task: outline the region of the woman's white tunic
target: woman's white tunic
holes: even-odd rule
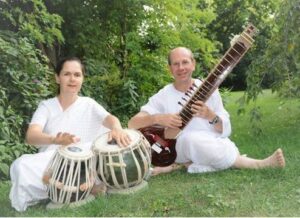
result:
[[[209,124],[207,120],[198,117],[194,117],[183,130],[177,138],[176,145],[177,157],[175,162],[182,163],[192,162],[188,169],[188,172],[193,173],[197,173],[215,171],[225,169],[231,167],[235,161],[237,156],[239,153],[237,148],[233,142],[228,138],[231,133],[231,126],[228,112],[224,109],[221,97],[217,89],[209,98],[206,102],[206,105],[211,109],[222,119],[223,127],[223,132],[219,133],[214,129],[213,125]],[[178,91],[172,84],[168,84],[157,93],[151,97],[146,105],[142,106],[141,110],[150,114],[161,114],[178,113],[183,108],[178,102],[186,103],[182,99],[182,97],[187,98],[185,93]],[[195,83],[198,87],[201,83],[201,80],[195,80]]]
[[[59,102],[57,97],[55,97],[41,102],[34,114],[30,124],[38,124],[43,128],[43,132],[54,136],[60,132],[66,132],[74,135],[80,138],[80,145],[86,148],[90,148],[94,139],[109,130],[101,124],[109,113],[100,105],[95,101],[88,97],[80,97],[69,107],[64,112]],[[13,162],[11,166],[10,171],[12,185],[10,193],[10,197],[12,205],[17,211],[25,211],[28,206],[38,203],[38,201],[48,198],[46,190],[47,186],[43,184],[42,179],[43,174],[59,145],[52,144],[50,145],[40,145],[39,149],[39,153],[33,154],[24,154]]]

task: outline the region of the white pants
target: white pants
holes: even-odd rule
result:
[[[205,132],[194,131],[184,132],[178,136],[176,146],[177,155],[176,162],[181,163],[193,162],[188,168],[188,173],[199,173],[216,171],[226,169],[231,167],[234,163],[236,159],[239,154],[238,150],[234,143],[228,138],[222,138],[213,136],[215,135],[210,135]]]
[[[52,150],[34,154],[25,154],[20,157],[13,162],[10,169],[10,173],[12,185],[9,196],[11,201],[12,206],[18,211],[25,211],[29,205],[33,205],[37,203],[41,200],[48,198],[47,191],[47,186],[42,183],[42,177],[50,161],[56,150]]]

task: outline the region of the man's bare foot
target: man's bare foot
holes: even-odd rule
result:
[[[265,162],[265,166],[268,167],[273,167],[284,168],[285,166],[285,159],[282,151],[280,148],[278,149],[270,156],[264,160]]]
[[[105,195],[107,190],[107,189],[106,185],[102,182],[99,184],[95,184],[92,189],[91,192],[92,195],[97,196]]]
[[[182,168],[182,165],[174,163],[168,166],[162,167],[160,167],[158,166],[153,168],[152,173],[151,171],[151,176],[155,176],[163,173],[169,173],[171,172]]]
[[[187,170],[188,168],[192,163],[193,162],[191,162],[187,162],[182,165],[184,165]]]

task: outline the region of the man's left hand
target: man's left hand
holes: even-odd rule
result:
[[[191,108],[192,111],[194,116],[203,118],[209,120],[213,119],[215,117],[215,113],[203,102],[201,101],[198,101],[194,102],[194,103]]]

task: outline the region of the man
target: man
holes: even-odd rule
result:
[[[262,160],[253,159],[240,155],[238,150],[234,143],[228,138],[231,133],[231,126],[228,112],[224,109],[221,97],[217,89],[205,103],[201,101],[197,101],[192,106],[193,118],[177,137],[176,146],[177,157],[174,164],[166,167],[155,167],[151,175],[157,175],[161,173],[166,173],[178,168],[178,163],[185,165],[189,173],[197,173],[210,172],[227,169],[231,167],[240,168],[251,168],[256,169],[268,167],[277,167],[282,168],[286,165],[282,150],[279,148],[270,156]],[[194,85],[199,86],[202,82],[192,77],[196,64],[194,57],[190,49],[183,47],[179,47],[172,50],[169,54],[168,59],[169,69],[174,79],[173,83],[167,85],[149,99],[148,103],[142,107],[140,112],[130,119],[128,127],[137,129],[157,124],[172,129],[178,129],[182,124],[182,120],[179,114],[181,107],[178,103],[189,89]]]

